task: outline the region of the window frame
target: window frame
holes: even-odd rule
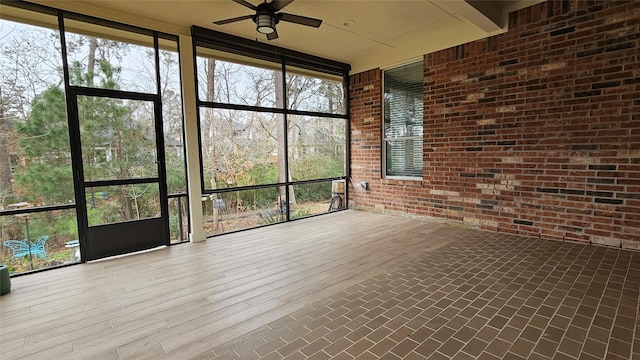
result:
[[[281,221],[288,221],[300,218],[321,215],[325,212],[297,216],[288,205],[295,196],[294,187],[305,185],[309,186],[326,184],[332,186],[330,193],[335,195],[333,191],[333,181],[344,181],[350,177],[349,151],[350,135],[350,122],[348,94],[350,65],[323,58],[246,39],[208,29],[192,26],[193,49],[196,78],[196,104],[199,110],[197,114],[201,189],[203,198],[220,199],[224,194],[241,191],[274,188],[284,192],[280,203]],[[273,114],[277,116],[277,124],[287,130],[282,142],[275,144],[283,149],[284,160],[278,159],[280,169],[284,169],[284,176],[280,174],[278,180],[244,185],[236,185],[229,187],[208,186],[205,182],[206,175],[203,152],[202,109],[242,111]],[[199,69],[202,65],[199,60],[200,57],[207,57],[235,64],[274,70],[282,80],[282,89],[273,88],[282,99],[281,105],[276,101],[273,106],[243,104],[211,101],[202,98]],[[292,178],[291,140],[289,130],[289,126],[296,116],[330,119],[341,123],[344,128],[344,141],[341,148],[343,152],[342,174],[324,174],[316,177],[299,179]],[[327,111],[306,106],[299,108],[289,103],[290,74],[332,81],[337,84],[341,84],[342,107],[337,111]],[[241,231],[254,227],[217,231],[211,234],[205,234],[208,238],[232,232]],[[341,196],[342,204],[348,204],[348,190],[345,188]],[[347,205],[339,207],[339,210],[347,209]],[[255,227],[271,225],[267,223]]]
[[[421,156],[424,156],[424,132],[420,135],[391,137],[387,137],[385,132],[386,100],[385,102],[386,80],[386,75],[387,71],[392,71],[403,67],[420,63],[422,66],[422,74],[424,74],[424,62],[422,58],[421,59],[408,62],[388,68],[382,69],[381,84],[382,107],[381,136],[381,178],[389,180],[399,180],[422,181],[424,177],[424,162],[422,162],[421,176],[397,175],[389,175],[387,172],[388,165],[387,154],[387,147],[390,142],[412,140],[420,140],[421,144]],[[422,87],[422,103],[424,107],[424,87]],[[420,76],[420,83],[424,85],[424,76]],[[422,114],[423,130],[424,128],[424,108]]]
[[[75,213],[75,235],[69,231],[63,235],[76,240],[75,248],[67,242],[65,248],[77,249],[77,257],[35,267],[31,264],[31,270],[12,272],[11,276],[19,276],[75,264],[87,261],[83,240],[87,229],[81,224],[87,217],[85,202],[77,200],[85,196],[79,195],[78,185],[80,173],[76,168],[79,163],[73,146],[79,146],[76,140],[77,133],[70,124],[69,106],[72,102],[71,94],[82,94],[87,92],[94,94],[110,94],[119,97],[132,96],[136,97],[161,96],[160,78],[158,58],[159,50],[167,50],[179,57],[179,37],[175,35],[55,8],[22,1],[10,1],[1,3],[2,13],[0,20],[7,21],[26,26],[49,30],[56,33],[58,37],[54,40],[60,61],[61,76],[59,86],[64,91],[64,105],[66,112],[64,123],[68,125],[66,131],[70,138],[67,154],[72,171],[72,183],[73,199],[49,204],[45,203],[21,201],[15,203],[21,207],[0,209],[0,220],[18,217],[24,219],[25,231],[27,235],[27,241],[31,241],[26,218],[42,215],[58,221],[64,212]],[[89,88],[76,84],[70,86],[68,78],[70,56],[67,50],[66,37],[70,34],[93,36],[110,40],[142,45],[154,50],[153,66],[155,79],[154,90],[141,92],[137,89],[128,90],[96,88]],[[180,149],[183,165],[182,176],[185,182],[184,189],[161,199],[161,207],[174,198],[178,198],[178,204],[182,205],[180,199],[187,197],[186,180],[185,145]],[[178,242],[186,242],[190,224],[184,227],[180,221]],[[18,165],[26,160],[20,158],[18,154],[12,152],[11,164],[12,174]],[[54,228],[47,231],[50,245],[53,241],[52,237],[58,236],[58,231]],[[38,234],[38,226],[32,221],[31,239]],[[183,213],[188,214],[190,208],[178,209],[178,218],[183,218]],[[180,115],[180,132],[184,140],[184,123]],[[171,236],[169,228],[166,236]],[[177,243],[171,240],[170,246]],[[92,31],[100,27],[101,31]],[[166,136],[164,130],[160,136]],[[171,218],[171,213],[167,212],[167,216]],[[61,245],[59,240],[56,246]]]

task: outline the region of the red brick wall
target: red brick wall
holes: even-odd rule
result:
[[[350,78],[351,124],[351,176],[356,187],[351,189],[350,198],[356,207],[387,212],[398,212],[465,222],[490,230],[552,239],[595,243],[640,250],[640,1],[550,1],[509,14],[509,32],[460,46],[425,55],[424,173],[423,181],[398,181],[381,179],[381,71],[377,69],[354,75]],[[363,180],[370,184],[369,190],[362,190],[358,184]]]

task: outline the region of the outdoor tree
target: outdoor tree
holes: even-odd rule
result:
[[[204,171],[208,178],[210,188],[216,189],[221,187],[251,185],[264,178],[265,170],[272,166],[271,157],[274,150],[275,141],[271,141],[268,132],[275,130],[272,114],[246,111],[208,108],[201,110],[201,124],[202,150]],[[269,88],[265,84],[273,81],[270,72],[263,69],[244,66],[209,58],[200,60],[199,67],[201,68],[199,82],[201,86],[200,96],[210,102],[239,104],[253,106],[272,106],[273,88]],[[275,182],[277,178],[267,181]]]
[[[284,182],[296,180],[340,176],[344,175],[344,120],[291,114],[287,116],[286,128],[283,114],[279,111],[250,111],[208,107],[201,110],[201,130],[203,169],[213,188]],[[342,82],[288,71],[285,82],[280,71],[265,67],[251,66],[209,58],[199,57],[199,73],[200,97],[214,103],[245,105],[253,107],[300,110],[322,113],[341,113],[345,110]],[[319,184],[294,187],[289,188],[290,201],[293,206],[297,203],[299,192],[304,193],[304,200],[321,198],[328,195],[326,188]],[[308,194],[312,187],[325,194]],[[280,199],[285,198],[284,187],[279,187]],[[261,174],[274,174],[266,177]]]
[[[15,141],[13,130],[8,118],[4,114],[5,100],[2,94],[2,89],[0,86],[0,207],[4,207],[5,199],[13,195],[12,174],[12,170],[10,149],[16,148],[13,144]]]
[[[21,159],[29,159],[18,167],[16,179],[23,200],[37,204],[55,204],[71,202],[74,198],[72,172],[69,151],[69,136],[66,113],[66,108],[64,92],[59,87],[52,87],[34,99],[31,112],[27,119],[23,122],[17,122],[14,127],[19,136],[18,147]]]
[[[165,154],[167,183],[169,192],[182,192],[186,191],[186,186],[183,129],[182,102],[179,78],[177,75],[179,73],[177,57],[177,53],[168,51],[160,51],[161,68],[162,72],[160,78],[162,82],[160,87],[162,99],[163,119],[164,139],[166,152]]]
[[[182,102],[180,86],[178,52],[169,50],[160,49],[159,54],[160,84],[159,88],[161,97],[163,119],[163,132],[165,147],[165,155],[167,184],[169,193],[177,193],[186,191],[185,166],[184,151]],[[140,87],[138,91],[146,93],[156,93],[158,89],[156,85],[156,70],[154,66],[149,66],[147,59],[155,58],[155,50],[147,47],[144,52],[145,56],[135,64],[140,79],[139,83]],[[144,104],[150,114],[153,109],[153,104]]]
[[[120,99],[97,97],[83,97],[78,98],[78,110],[81,128],[81,140],[84,160],[85,180],[126,179],[145,177],[155,172],[155,139],[153,129],[153,113],[136,102],[126,102]],[[122,220],[135,219],[133,199],[138,203],[141,196],[138,192],[132,193],[130,188],[120,185],[115,195],[121,204]],[[107,61],[99,61],[98,65],[102,76],[99,86],[103,88],[117,88],[117,76],[118,70],[113,68]]]
[[[0,21],[0,81],[2,89],[2,101],[4,115],[11,119],[24,120],[29,115],[34,98],[42,93],[47,89],[54,86],[62,86],[62,62],[59,50],[60,46],[60,38],[57,31],[31,26],[20,25],[6,21]]]
[[[24,26],[1,20],[0,25],[0,206],[5,206],[8,201],[17,201],[21,199],[15,197],[14,193],[20,193],[21,189],[14,188],[15,184],[13,176],[12,155],[16,160],[19,153],[16,129],[24,122],[31,112],[31,107],[36,97],[41,95],[47,89],[62,84],[61,67],[61,57],[55,51],[55,44],[59,44],[59,37],[56,32],[41,28]]]

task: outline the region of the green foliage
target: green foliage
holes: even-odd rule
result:
[[[25,196],[25,200],[34,203],[52,204],[59,203],[65,203],[74,199],[73,190],[72,170],[70,164],[61,164],[56,167],[55,164],[49,164],[45,162],[33,162],[26,167],[20,167],[15,177],[16,183],[20,185],[20,190]]]
[[[23,157],[29,159],[25,166],[19,166],[15,179],[26,201],[45,204],[64,203],[73,199],[73,184],[69,153],[69,139],[64,92],[56,87],[48,89],[34,100],[32,111],[28,119],[17,127],[17,131],[20,136],[19,147]]]
[[[299,203],[310,202],[315,202],[325,200],[330,196],[331,187],[331,183],[327,182],[322,182],[318,183],[313,183],[297,186],[295,189],[296,195],[296,199]]]
[[[319,154],[315,154],[313,155],[305,156],[296,162],[296,173],[294,175],[296,180],[320,178],[338,177],[344,175],[344,163],[342,159],[327,155]],[[303,174],[303,176],[296,176],[296,174]]]
[[[311,210],[308,208],[306,207],[302,207],[292,211],[291,215],[290,215],[292,219],[297,219],[306,217],[311,215]]]
[[[165,155],[166,163],[166,178],[168,190],[169,194],[182,192],[186,192],[186,177],[184,165],[184,159],[182,155],[172,151],[168,151]]]
[[[28,119],[17,127],[17,132],[21,136],[19,144],[21,149],[24,154],[31,158],[47,157],[49,161],[68,162],[66,155],[69,153],[69,140],[65,98],[63,90],[57,87],[53,87],[48,89],[39,96],[35,98],[32,106],[32,110]]]
[[[259,164],[254,166],[251,170],[250,175],[251,181],[255,184],[262,184],[269,183],[273,182],[273,179],[278,179],[278,169],[276,164]]]
[[[311,156],[307,156],[299,160],[296,164],[296,174],[303,174],[302,179],[293,179],[295,180],[338,177],[344,175],[343,163],[343,159],[330,156],[319,154]],[[251,206],[258,209],[273,207],[275,199],[280,195],[276,187],[249,191],[242,191],[238,194],[240,199],[245,206]],[[316,202],[325,200],[330,196],[331,188],[331,182],[322,182],[296,186],[295,190],[296,202],[301,203],[312,201]],[[269,163],[254,165],[245,175],[249,184],[268,184],[273,183],[273,179],[278,177],[278,171],[277,164]],[[221,195],[227,204],[233,203],[236,199],[236,193],[231,193],[231,195]],[[228,184],[218,181],[218,188],[225,188]]]
[[[93,87],[98,79],[97,86],[94,87],[109,89],[119,89],[118,78],[122,68],[112,66],[107,60],[102,59],[97,61],[97,68],[92,72],[86,72],[85,67],[87,65],[76,61],[70,64],[69,70],[70,74],[70,82],[72,85]]]
[[[61,236],[66,239],[77,239],[78,235],[77,224],[75,213],[73,214],[65,214],[61,216],[57,216],[53,224],[52,233],[57,234]]]
[[[338,159],[332,156],[318,155],[304,157],[296,163],[296,174],[304,174],[304,179],[323,178],[328,178],[342,176],[344,172],[342,159]],[[331,184],[327,182],[305,184],[296,187],[296,200],[300,203],[311,201],[320,201],[326,199],[330,194],[331,188]]]
[[[98,210],[89,208],[87,210],[88,223],[91,225],[98,224],[102,224],[103,222],[103,214],[104,210],[102,209]]]
[[[67,261],[69,259],[69,255],[72,250],[63,250],[65,251],[56,252],[47,257],[48,260],[52,260],[56,261],[63,262]]]
[[[81,96],[77,99],[81,128],[84,175],[86,180],[113,179],[126,179],[152,176],[156,176],[156,161],[153,113],[147,103],[110,98]],[[101,201],[96,204],[103,218],[97,223],[106,223],[137,218],[138,214],[142,217],[155,216],[155,209],[158,203],[157,192],[152,190],[148,185],[128,186],[121,191],[114,187],[109,188],[109,201]],[[117,76],[120,70],[116,68],[112,68],[108,62],[99,61],[100,88],[118,89]]]
[[[180,220],[177,215],[171,215],[169,218],[169,222],[170,238],[173,239],[179,239],[179,232]]]

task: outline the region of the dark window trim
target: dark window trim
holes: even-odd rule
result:
[[[71,86],[71,84],[68,89],[68,94],[75,96],[95,97],[110,98],[124,100],[131,100],[153,102],[158,100],[159,95],[151,93],[142,93],[123,90],[88,87]]]
[[[130,185],[134,184],[139,185],[139,184],[160,183],[160,177],[151,177],[147,178],[134,178],[128,179],[108,180],[84,181],[84,187],[87,188],[99,187],[116,186]]]
[[[348,115],[344,114],[329,113],[309,111],[284,109],[285,108],[265,107],[250,106],[246,105],[212,102],[197,100],[198,107],[203,107],[215,109],[225,109],[232,110],[249,111],[267,113],[272,113],[294,115],[328,118],[341,119],[348,119]]]
[[[160,32],[136,26],[113,21],[92,16],[78,13],[66,10],[63,10],[44,5],[36,4],[21,0],[3,0],[2,5],[10,6],[23,9],[56,16],[60,14],[66,19],[85,22],[91,24],[113,28],[119,30],[145,35],[153,36],[157,34],[159,38],[176,41],[178,41],[178,36],[167,33]]]
[[[313,70],[340,76],[348,74],[352,67],[348,64],[344,63],[267,44],[252,40],[200,27],[195,25],[191,27],[191,33],[195,46],[200,46],[205,47],[267,61],[278,63],[285,61],[290,67],[291,65],[309,70]]]
[[[5,216],[24,214],[50,211],[63,210],[76,209],[75,203],[70,204],[58,205],[48,205],[32,207],[18,209],[4,210],[0,210],[0,217]]]
[[[342,176],[340,177],[336,177],[313,179],[294,181],[285,182],[281,183],[276,183],[262,184],[242,186],[227,188],[211,189],[207,189],[201,193],[204,195],[207,195],[225,193],[240,191],[254,190],[261,189],[294,186],[333,181],[336,180],[346,180],[346,176]]]

